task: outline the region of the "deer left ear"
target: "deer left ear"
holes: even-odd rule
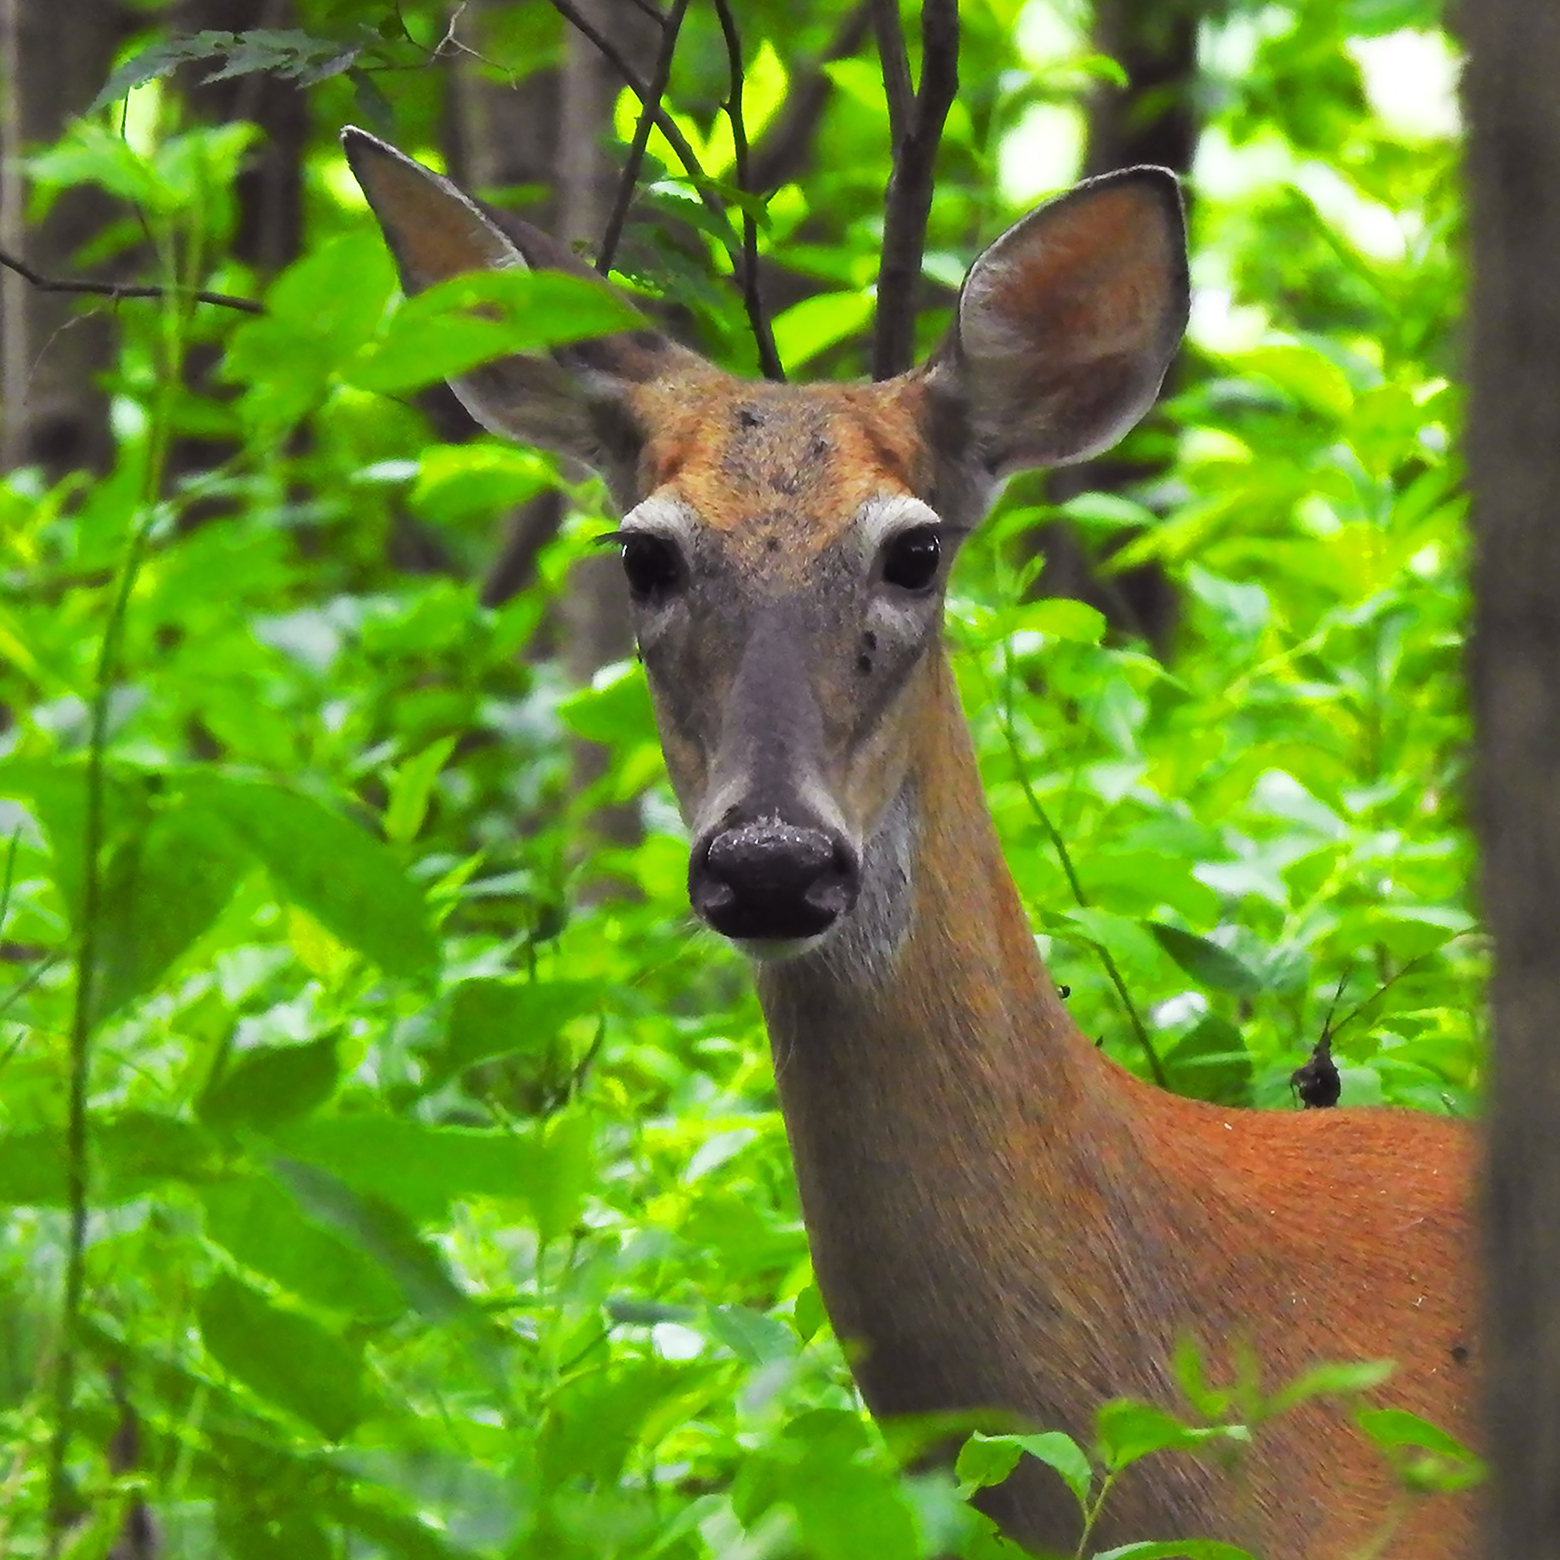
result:
[[[1180,341],[1188,315],[1189,293],[1184,220],[1177,180],[1164,168],[1139,167],[1089,180],[1021,220],[978,258],[963,282],[952,332],[930,367],[932,387],[958,402],[973,454],[993,477],[1029,466],[1066,464],[1098,453],[1117,441],[1151,406]]]
[[[580,459],[612,480],[621,482],[638,452],[631,431],[618,411],[628,387],[666,374],[672,367],[702,364],[697,355],[674,344],[646,324],[645,328],[595,338],[533,354],[518,354],[479,366],[451,381],[451,387],[475,419],[494,432]],[[486,269],[557,270],[599,282],[594,272],[563,246],[528,224],[486,208],[448,180],[367,133],[350,126],[341,136],[347,160],[383,230],[408,295],[463,273]]]

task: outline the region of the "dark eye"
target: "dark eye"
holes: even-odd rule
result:
[[[630,532],[622,540],[622,562],[632,595],[641,601],[669,593],[680,582],[681,564],[676,548],[664,538],[645,532]]]
[[[930,526],[918,526],[900,533],[887,544],[883,565],[883,577],[886,583],[908,591],[920,591],[926,589],[936,577],[941,559],[941,543],[936,530]]]

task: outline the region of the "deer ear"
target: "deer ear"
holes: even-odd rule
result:
[[[1112,445],[1151,406],[1180,341],[1190,305],[1184,222],[1177,180],[1164,168],[1139,167],[1089,180],[1028,215],[977,258],[962,287],[952,332],[931,367],[932,387],[956,400],[974,455],[989,474],[1082,460]]]
[[[516,355],[481,366],[451,382],[451,388],[476,420],[494,432],[581,459],[609,476],[636,455],[630,423],[620,412],[625,387],[665,374],[670,360],[701,361],[648,326],[535,355]],[[349,127],[341,134],[347,161],[380,224],[408,295],[470,270],[511,268],[559,270],[595,280],[595,274],[559,243],[527,224],[489,210],[444,178],[359,128]]]

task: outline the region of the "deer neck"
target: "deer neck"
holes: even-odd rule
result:
[[[819,1282],[839,1335],[865,1352],[857,1370],[869,1401],[879,1413],[1001,1406],[1065,1424],[1087,1419],[1099,1296],[1137,1280],[1136,1255],[1111,1254],[1112,1271],[1090,1271],[1104,1198],[1142,1181],[1126,1093],[1138,1086],[1097,1053],[1069,1017],[1039,956],[997,841],[950,670],[939,658],[918,719],[909,780],[870,848],[856,945],[838,938],[814,954],[760,968],[759,984]],[[1012,1378],[1048,1354],[1042,1336],[1077,1367],[1076,1402],[1064,1384]]]

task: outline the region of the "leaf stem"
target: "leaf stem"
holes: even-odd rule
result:
[[[86,769],[83,833],[83,875],[75,988],[69,1037],[66,1154],[68,1221],[65,1274],[60,1301],[58,1350],[53,1379],[53,1423],[45,1475],[49,1524],[48,1556],[57,1557],[73,1516],[67,1476],[76,1405],[77,1349],[85,1287],[85,1255],[90,1198],[89,1092],[102,885],[101,858],[105,843],[106,762],[115,682],[129,604],[154,521],[171,434],[174,388],[180,382],[186,301],[170,286],[162,292],[171,321],[163,333],[164,356],[149,425],[138,508],[127,540],[94,669]]]

